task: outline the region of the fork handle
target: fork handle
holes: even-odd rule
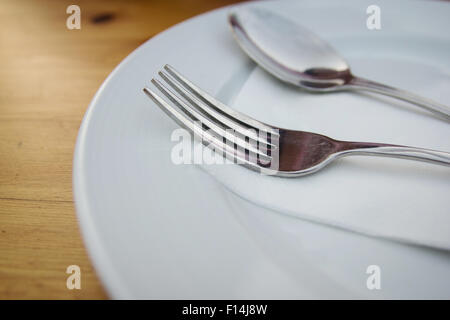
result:
[[[441,165],[450,166],[450,153],[441,151],[405,146],[371,143],[349,142],[342,142],[339,154],[340,156],[353,155],[362,155],[383,156],[407,159],[428,162]]]
[[[350,80],[349,87],[353,89],[361,89],[385,95],[401,100],[409,102],[426,109],[444,118],[448,121],[450,121],[450,107],[427,98],[425,98],[407,91],[396,88],[389,86],[376,82],[362,78],[354,77]]]

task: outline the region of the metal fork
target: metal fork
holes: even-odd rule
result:
[[[350,155],[363,155],[384,156],[423,161],[443,165],[450,166],[450,153],[440,151],[397,145],[377,143],[340,141],[318,134],[302,131],[297,131],[279,128],[258,121],[227,106],[199,88],[169,65],[165,65],[163,70],[159,72],[161,78],[169,87],[155,78],[151,80],[155,86],[171,103],[167,101],[147,87],[142,90],[167,114],[181,126],[202,139],[204,144],[225,156],[225,157],[256,171],[285,177],[295,177],[313,173],[323,168],[337,158]]]

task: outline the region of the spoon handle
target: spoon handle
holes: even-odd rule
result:
[[[409,102],[426,109],[438,115],[443,116],[448,120],[450,120],[450,107],[439,103],[427,98],[422,97],[409,92],[379,83],[369,80],[362,78],[357,77],[353,77],[349,84],[350,88],[355,89],[361,89],[385,95],[401,100]]]

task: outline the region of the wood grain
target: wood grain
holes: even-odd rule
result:
[[[107,297],[88,258],[80,236],[72,198],[72,159],[77,133],[88,104],[102,82],[117,64],[134,49],[151,37],[174,24],[200,13],[239,1],[235,0],[206,0],[100,1],[2,0],[0,11],[1,26],[0,31],[0,278],[0,299],[101,299]],[[80,265],[82,284],[81,290],[67,290],[66,285],[66,267],[73,264]],[[81,30],[67,30],[66,25],[66,7],[75,3],[81,7]]]

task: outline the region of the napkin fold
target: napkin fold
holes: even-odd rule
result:
[[[406,160],[376,157],[353,156],[340,159],[318,173],[292,179],[261,175],[236,165],[204,165],[205,169],[228,188],[245,199],[278,212],[364,234],[415,244],[450,250],[450,169],[446,167]],[[342,140],[384,142],[450,151],[450,126],[444,121],[435,118],[406,104],[378,96],[353,92],[318,94],[307,93],[298,88],[284,84],[256,66],[239,93],[230,101],[224,101],[239,110],[259,120],[276,126],[320,133]],[[450,85],[450,77],[434,67],[417,65],[413,68],[409,62],[402,60],[350,58],[352,67],[372,79],[399,86],[445,103],[450,103],[450,93],[441,89]]]

